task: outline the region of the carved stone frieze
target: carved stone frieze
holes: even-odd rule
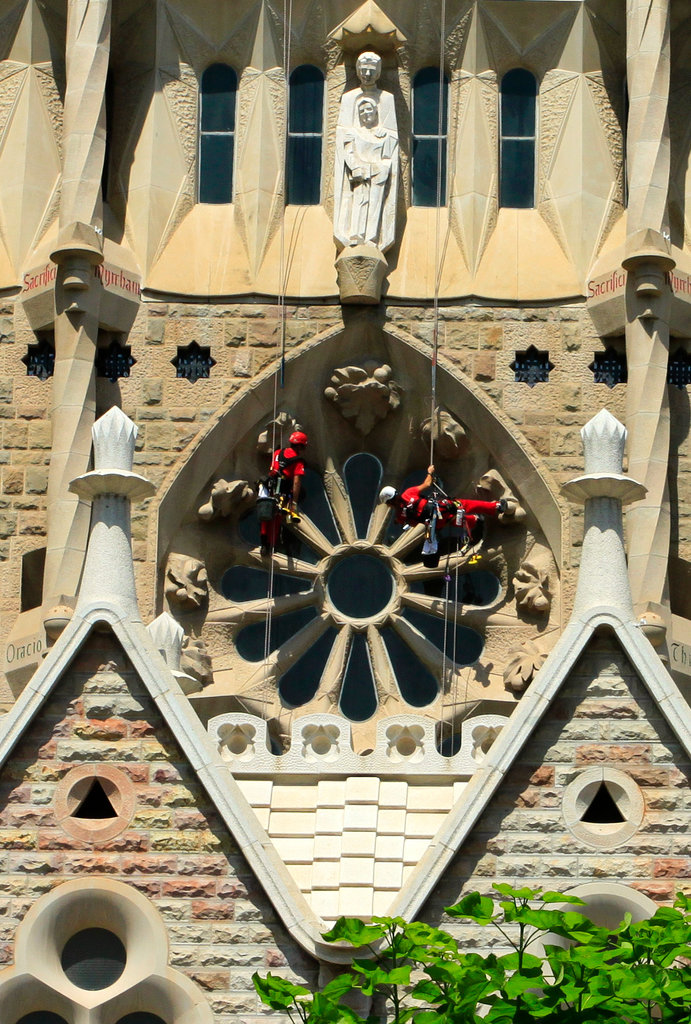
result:
[[[199,559],[180,554],[172,553],[169,558],[166,570],[165,595],[169,603],[189,610],[201,607],[207,599],[208,593],[208,582],[205,566]]]
[[[224,479],[218,479],[213,483],[208,501],[198,508],[198,516],[205,521],[226,517],[232,514],[240,515],[252,506],[255,500],[255,493],[247,481],[243,480],[228,481]]]
[[[386,364],[379,365],[376,360],[368,360],[361,366],[347,366],[336,369],[332,375],[329,386],[324,390],[324,397],[336,404],[345,419],[353,420],[355,428],[364,435],[369,434],[377,422],[383,419],[400,405],[401,388],[392,378],[392,368]]]

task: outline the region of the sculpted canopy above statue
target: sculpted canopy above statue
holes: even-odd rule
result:
[[[366,244],[373,245],[382,253],[394,243],[398,168],[398,135],[393,95],[376,87],[381,71],[381,59],[375,52],[365,52],[357,59],[356,68],[361,87],[346,92],[341,100],[336,142],[336,162],[334,180],[334,236],[343,248]]]

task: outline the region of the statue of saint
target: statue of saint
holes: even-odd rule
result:
[[[341,101],[336,140],[336,163],[334,181],[334,236],[344,248],[368,243],[384,253],[394,242],[398,173],[398,136],[393,95],[376,87],[381,70],[381,58],[374,52],[365,52],[358,58],[356,69],[361,86],[344,94]]]

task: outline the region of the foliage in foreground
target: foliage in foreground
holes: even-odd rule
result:
[[[276,975],[254,976],[254,985],[263,1003],[287,1015],[294,1024],[371,1024],[386,1019],[398,1024],[508,1024],[650,1024],[655,1021],[691,1024],[691,899],[679,893],[673,908],[659,908],[651,919],[633,924],[629,914],[615,930],[597,926],[576,909],[557,909],[557,905],[584,906],[583,901],[567,894],[496,884],[497,901],[473,892],[445,911],[450,916],[499,930],[511,952],[501,955],[464,952],[450,934],[421,922],[407,922],[400,918],[375,917],[370,925],[353,918],[342,918],[323,936],[326,941],[351,944],[361,955],[354,958],[351,969],[314,992]],[[354,994],[374,998],[372,1015],[364,1019],[349,1006]],[[555,945],[555,935],[565,940],[565,948]]]

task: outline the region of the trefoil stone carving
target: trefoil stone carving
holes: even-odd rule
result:
[[[526,640],[521,647],[514,649],[504,669],[503,676],[505,688],[517,695],[521,694],[529,685],[539,670],[546,656],[537,647],[532,641]]]
[[[525,612],[535,615],[543,615],[548,614],[551,606],[550,581],[548,571],[533,563],[526,561],[521,566],[512,580],[515,591],[517,608]]]

